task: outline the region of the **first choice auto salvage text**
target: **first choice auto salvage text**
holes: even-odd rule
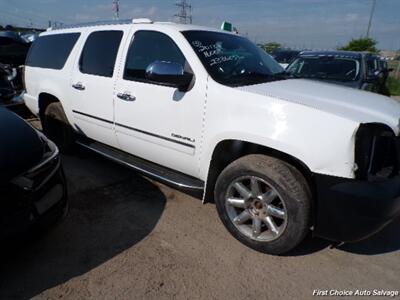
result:
[[[394,297],[398,297],[399,295],[399,291],[381,290],[376,289],[372,290],[338,290],[334,289],[328,290],[320,290],[317,289],[313,290],[313,296],[340,296],[344,297],[349,296],[373,296]]]

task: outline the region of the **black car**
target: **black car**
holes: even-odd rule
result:
[[[24,107],[21,95],[23,88],[22,76],[23,72],[22,66],[25,64],[26,57],[32,43],[36,36],[35,33],[26,33],[24,36],[12,31],[1,31],[0,34],[0,105],[7,107],[15,112],[19,112]]]
[[[0,107],[0,241],[13,237],[30,229],[49,225],[53,223],[65,214],[67,209],[67,192],[65,179],[57,147],[41,133],[34,129],[26,122],[15,114],[8,110]]]
[[[286,68],[286,67],[302,52],[297,50],[283,49],[276,49],[271,55],[282,67]]]
[[[292,77],[299,78],[306,78],[325,81],[342,85],[358,89],[366,90],[379,93],[383,93],[385,82],[384,74],[380,66],[380,60],[377,56],[370,53],[345,51],[304,51],[288,66],[287,71]]]

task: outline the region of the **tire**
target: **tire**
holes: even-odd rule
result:
[[[304,240],[310,229],[311,195],[307,182],[301,173],[294,167],[278,159],[259,154],[242,157],[230,164],[222,171],[217,180],[214,193],[217,210],[221,220],[229,232],[238,240],[252,249],[265,253],[276,255],[284,254],[293,249]]]
[[[42,121],[43,130],[44,134],[58,146],[60,152],[65,153],[69,153],[73,150],[75,143],[75,133],[70,125],[60,102],[55,102],[50,104],[46,107]]]

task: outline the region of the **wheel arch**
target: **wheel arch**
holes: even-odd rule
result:
[[[213,192],[217,178],[224,168],[234,161],[244,156],[251,154],[261,154],[270,156],[281,160],[296,168],[305,178],[310,188],[312,194],[312,198],[314,199],[315,189],[315,185],[312,172],[304,162],[297,158],[291,155],[270,147],[250,142],[239,140],[227,139],[221,141],[215,146],[211,156],[203,198],[204,202],[213,202]]]
[[[52,93],[44,92],[40,92],[38,98],[39,116],[42,121],[43,119],[46,108],[52,103],[59,102],[61,102],[58,97],[54,96]]]

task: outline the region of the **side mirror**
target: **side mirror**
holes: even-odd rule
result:
[[[156,82],[163,85],[176,87],[181,91],[187,91],[188,88],[193,78],[193,74],[188,73],[184,71],[184,67],[178,63],[161,61],[155,61],[148,66],[146,70],[146,78],[151,81]]]
[[[394,70],[394,68],[389,68],[388,67],[387,72],[393,72]]]

